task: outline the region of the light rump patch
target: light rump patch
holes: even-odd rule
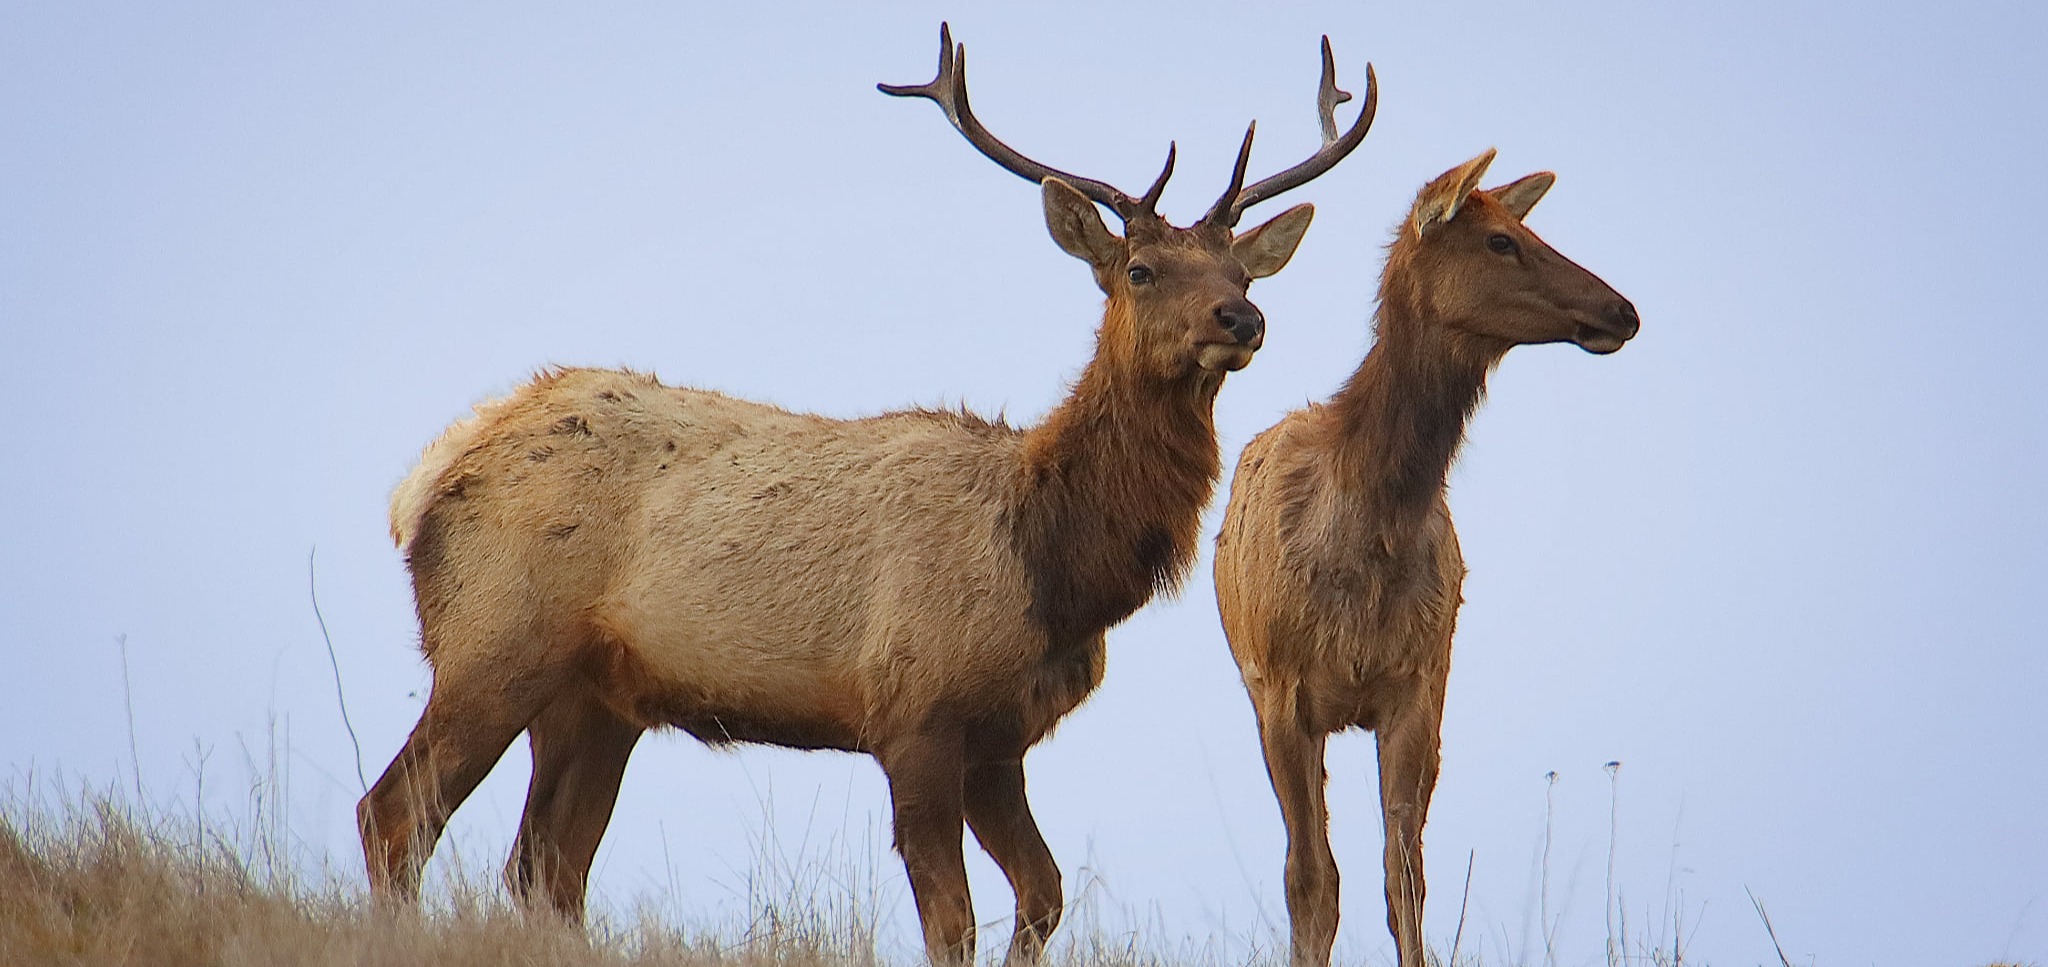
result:
[[[409,554],[411,544],[437,488],[441,487],[448,470],[474,443],[509,400],[500,398],[476,404],[472,416],[452,424],[424,449],[419,462],[393,491],[389,509],[390,533],[401,554]]]

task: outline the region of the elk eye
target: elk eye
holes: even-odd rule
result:
[[[1136,285],[1145,285],[1151,283],[1154,277],[1153,272],[1150,268],[1142,265],[1132,265],[1128,271],[1128,276],[1131,282]]]
[[[1497,253],[1506,254],[1515,251],[1515,242],[1505,234],[1494,234],[1488,238],[1487,243],[1490,249]]]

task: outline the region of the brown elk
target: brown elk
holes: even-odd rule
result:
[[[1227,190],[1195,226],[1176,229],[1154,212],[1174,159],[1141,197],[1031,161],[988,134],[968,107],[963,51],[943,27],[937,79],[883,92],[932,99],[973,146],[1006,169],[1041,185],[1047,225],[1059,247],[1089,263],[1107,299],[1093,358],[1066,399],[1035,427],[1017,429],[960,412],[911,411],[834,421],[611,370],[551,370],[444,432],[392,497],[392,528],[409,566],[434,687],[418,725],[358,810],[371,885],[381,895],[416,899],[421,867],[451,814],[522,731],[530,736],[534,770],[506,881],[522,900],[580,919],[589,869],[637,738],[648,728],[678,727],[709,743],[750,742],[870,753],[890,781],[895,835],[934,963],[971,962],[974,926],[962,851],[963,821],[1006,874],[1017,898],[1010,963],[1034,964],[1062,914],[1061,876],[1026,804],[1023,755],[1101,682],[1105,631],[1183,578],[1194,557],[1199,515],[1221,472],[1211,406],[1226,373],[1244,367],[1261,344],[1265,323],[1246,287],[1285,266],[1313,216],[1302,204],[1241,235],[1233,231],[1243,210],[1324,173],[1362,142],[1374,112],[1372,87],[1352,129],[1295,167],[1245,187],[1249,131]],[[1324,101],[1349,97],[1335,90],[1325,43]],[[1121,216],[1123,237],[1104,226],[1097,203]]]
[[[1419,193],[1385,260],[1374,347],[1331,401],[1293,412],[1246,446],[1235,472],[1215,560],[1215,583],[1225,631],[1256,712],[1267,766],[1289,836],[1285,877],[1293,965],[1320,967],[1328,962],[1338,920],[1338,873],[1327,838],[1324,756],[1326,736],[1354,726],[1377,733],[1388,919],[1402,967],[1421,967],[1422,860],[1420,836],[1437,774],[1440,722],[1464,567],[1444,494],[1445,479],[1491,370],[1515,345],[1570,341],[1593,353],[1613,353],[1639,330],[1635,308],[1598,278],[1556,252],[1521,223],[1555,178],[1542,172],[1492,190],[1475,190],[1494,153],[1489,151],[1435,179]]]

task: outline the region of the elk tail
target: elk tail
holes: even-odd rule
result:
[[[518,394],[477,403],[471,415],[452,424],[424,449],[419,462],[392,493],[390,501],[390,529],[393,540],[402,553],[409,554],[411,545],[435,500],[446,491],[446,480],[455,464],[480,443],[480,439],[502,411],[510,405]]]

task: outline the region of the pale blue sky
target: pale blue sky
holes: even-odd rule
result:
[[[1601,960],[1610,759],[1622,759],[1618,877],[1634,929],[1683,910],[1694,958],[1723,965],[1774,960],[1744,890],[1764,900],[1794,960],[1905,965],[2048,959],[2048,651],[2044,321],[2038,294],[2047,17],[2037,5],[1574,4],[1557,11],[1505,5],[903,6],[887,13],[820,7],[277,5],[11,4],[0,10],[0,402],[12,434],[1,460],[0,759],[10,771],[110,783],[130,770],[116,636],[127,635],[142,778],[160,798],[190,798],[202,750],[215,805],[244,808],[244,755],[290,724],[293,830],[359,876],[351,823],[356,771],[305,587],[308,549],[319,547],[321,597],[372,779],[414,722],[425,681],[402,563],[386,537],[385,498],[426,441],[469,405],[548,363],[619,365],[830,415],[951,402],[1033,420],[1086,360],[1100,299],[1085,270],[1046,239],[1035,190],[974,154],[930,105],[883,98],[872,84],[928,79],[942,17],[970,47],[977,112],[1001,136],[1046,162],[1141,188],[1171,138],[1182,153],[1164,208],[1191,220],[1218,192],[1245,120],[1260,120],[1255,177],[1312,150],[1316,37],[1330,33],[1347,88],[1373,60],[1383,85],[1378,124],[1354,158],[1297,196],[1320,212],[1293,264],[1251,292],[1272,321],[1266,348],[1219,396],[1226,457],[1286,410],[1334,389],[1363,353],[1382,243],[1422,181],[1492,145],[1496,183],[1541,168],[1561,176],[1530,225],[1641,308],[1643,335],[1612,358],[1553,345],[1509,355],[1452,483],[1471,572],[1447,711],[1443,776],[1428,830],[1431,941],[1449,944],[1467,852],[1476,856],[1467,942],[1493,962],[1540,961],[1532,862],[1542,838],[1545,772],[1558,772],[1550,894],[1565,965]],[[1206,558],[1185,593],[1113,631],[1106,686],[1029,759],[1033,802],[1073,893],[1099,875],[1110,912],[1239,956],[1283,927],[1281,827],[1211,600]],[[600,861],[598,899],[616,908],[655,894],[691,918],[729,911],[765,837],[793,853],[871,857],[892,917],[909,918],[878,770],[865,758],[752,749],[719,755],[673,735],[642,744]],[[1346,887],[1340,958],[1387,963],[1369,739],[1351,736],[1331,754],[1333,829]],[[527,768],[521,745],[462,812],[454,834],[469,860],[495,868],[513,832]],[[1011,900],[991,863],[971,854],[980,915],[1003,918]]]

